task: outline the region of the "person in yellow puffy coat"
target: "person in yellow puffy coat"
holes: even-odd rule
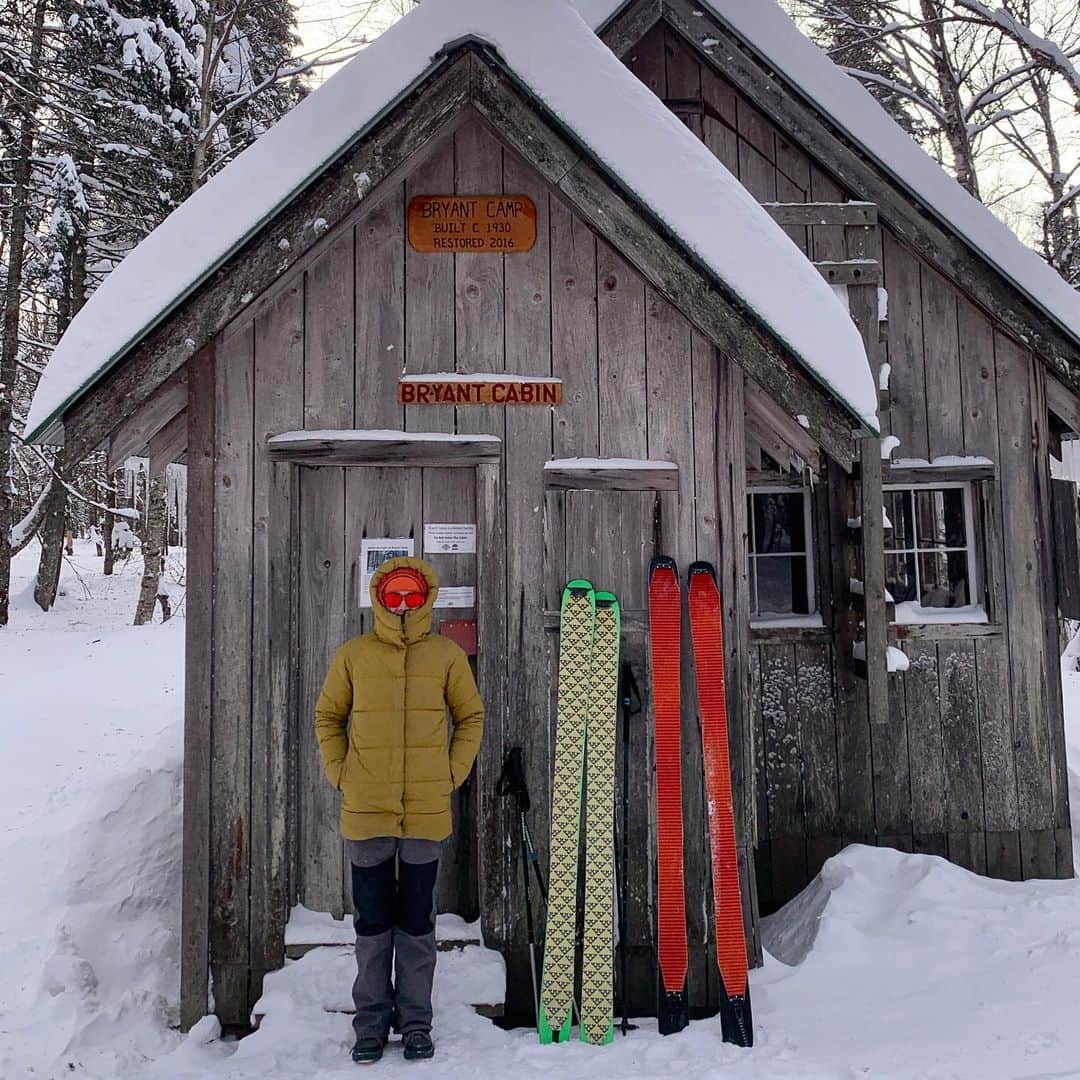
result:
[[[435,965],[434,892],[441,843],[452,831],[450,795],[469,775],[480,747],[484,710],[466,654],[457,644],[431,631],[432,615],[439,579],[427,562],[408,557],[388,560],[374,574],[370,585],[374,630],[345,642],[335,655],[315,707],[315,729],[325,775],[342,794],[340,825],[351,861],[358,974],[353,986],[355,1043],[351,1057],[360,1063],[379,1060],[392,1025],[402,1033],[406,1059],[433,1057],[431,991]]]

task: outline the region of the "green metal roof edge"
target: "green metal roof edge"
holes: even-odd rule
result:
[[[342,154],[346,153],[360,141],[423,82],[447,61],[449,54],[444,51],[435,56],[423,73],[408,84],[391,99],[349,139],[312,169],[303,180],[291,189],[239,239],[195,280],[183,290],[147,324],[112,355],[91,377],[75,390],[32,431],[23,435],[26,442],[35,442],[45,433],[58,425],[63,429],[63,416],[69,407],[88,393],[126,357],[128,353],[160,325],[274,218],[286,206],[301,192],[326,171]]]

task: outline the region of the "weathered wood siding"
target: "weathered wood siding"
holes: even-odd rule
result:
[[[658,545],[686,565],[699,556],[718,563],[728,584],[730,714],[744,866],[750,863],[752,764],[745,706],[749,696],[745,546],[741,438],[742,376],[474,115],[424,148],[411,170],[390,189],[372,192],[361,212],[324,236],[300,266],[250,303],[221,337],[217,348],[215,543],[233,561],[220,563],[221,598],[215,606],[214,752],[225,756],[216,819],[237,824],[213,839],[211,895],[229,898],[216,917],[212,952],[223,976],[251,961],[250,1000],[277,957],[288,902],[342,914],[350,909],[348,867],[337,832],[339,797],[321,775],[311,711],[333,649],[348,636],[368,629],[370,617],[355,604],[362,536],[413,535],[421,552],[423,521],[477,521],[479,502],[498,498],[491,522],[497,550],[486,555],[476,581],[499,598],[499,618],[481,629],[480,675],[507,695],[489,697],[483,768],[456,797],[457,835],[448,842],[439,884],[440,908],[483,918],[486,940],[505,949],[510,968],[508,1013],[523,1020],[532,1012],[515,819],[492,792],[504,749],[522,744],[534,806],[530,824],[545,867],[558,635],[550,620],[567,577],[588,576],[619,594],[626,614],[626,649],[646,694],[645,570]],[[266,435],[295,428],[401,428],[492,434],[504,439],[500,480],[479,490],[474,468],[296,467],[267,460]],[[512,256],[418,255],[406,243],[403,206],[414,192],[528,193],[538,205],[538,241],[530,252]],[[631,754],[630,1002],[637,1011],[655,1008],[654,897],[651,742],[647,711],[634,719]],[[564,405],[552,409],[396,405],[396,380],[407,371],[499,371],[558,376],[564,381]],[[551,456],[665,457],[678,465],[678,490],[610,492],[545,489],[542,464]],[[683,733],[687,879],[692,896],[710,892],[699,736],[688,665]],[[691,1006],[716,1007],[713,923],[706,907],[688,906]],[[446,584],[472,584],[474,556],[436,556],[432,559]],[[471,617],[472,610],[452,609],[446,617]]]
[[[1062,707],[1050,624],[1056,615],[1052,556],[1037,507],[1049,507],[1046,410],[1039,402],[1042,364],[974,301],[904,244],[884,219],[881,230],[883,284],[888,294],[888,334],[883,358],[891,368],[881,430],[902,440],[895,456],[983,455],[995,463],[994,479],[973,484],[979,573],[990,626],[930,628],[900,644],[912,661],[908,674],[890,678],[888,723],[870,723],[841,689],[847,680],[845,652],[827,631],[780,634],[758,633],[752,671],[757,773],[757,880],[763,912],[789,900],[844,842],[863,841],[940,854],[973,869],[1006,878],[1070,875],[1067,798],[1062,774]],[[724,78],[724,49],[707,60],[677,30],[660,21],[626,52],[624,60],[688,125],[761,202],[833,202],[867,197],[834,181],[828,163],[813,158]],[[792,240],[815,261],[849,258],[842,226],[787,226]],[[843,520],[823,529],[817,521],[819,610],[827,613],[835,599],[830,565]],[[818,496],[814,513],[828,516],[828,506]]]

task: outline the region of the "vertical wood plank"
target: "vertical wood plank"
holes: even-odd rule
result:
[[[265,440],[271,435],[303,424],[303,372],[304,302],[303,281],[299,277],[256,314],[254,325],[254,502],[253,563],[252,744],[251,921],[253,982],[251,993],[253,1000],[261,991],[261,973],[284,965],[284,931],[289,907],[286,890],[289,741],[289,681],[292,632],[290,466],[268,462]]]
[[[419,254],[406,244],[405,253],[405,366],[411,374],[447,371],[454,368],[452,351],[455,334],[454,255]],[[414,195],[454,191],[454,144],[452,134],[440,139],[440,144],[406,180],[406,204]],[[406,429],[450,432],[454,430],[454,408],[450,406],[413,406],[405,406]]]
[[[783,904],[801,890],[807,882],[805,844],[806,826],[803,790],[803,758],[797,702],[797,683],[794,646],[787,644],[761,646],[761,693],[764,736],[765,775],[772,856],[773,904]]]
[[[215,477],[214,472],[215,424],[215,352],[213,344],[199,351],[188,363],[188,408],[187,584],[185,635],[185,697],[181,927],[181,1028],[186,1031],[206,1013],[209,972],[209,930],[213,671],[213,594]]]
[[[505,367],[504,310],[504,256],[500,254],[460,252],[453,256],[455,267],[455,371],[468,373],[502,371]],[[502,145],[478,117],[465,122],[455,133],[455,190],[461,194],[480,194],[503,191]],[[505,435],[505,407],[490,405],[457,408],[456,426],[459,432],[496,434],[501,438]]]
[[[929,446],[922,325],[922,302],[919,261],[887,228],[882,228],[884,279],[889,298],[889,329],[887,353],[890,370],[889,388],[890,430],[901,441],[897,456],[924,458],[929,457]]]
[[[940,715],[940,688],[936,645],[931,642],[912,642],[905,649],[911,660],[904,678],[907,709],[912,813],[912,826],[917,851],[920,843],[919,836],[944,836],[947,830],[945,799],[945,773]]]
[[[939,642],[939,691],[943,757],[946,786],[946,824],[951,837],[956,833],[985,832],[985,816],[982,782],[982,753],[977,705],[976,662],[973,641]]]
[[[908,703],[906,693],[906,675],[898,673],[890,676],[889,710],[884,723],[875,724],[872,732],[874,777],[875,821],[880,834],[892,837],[907,837],[909,842],[912,834],[912,796],[908,736]]]
[[[995,362],[998,384],[999,452],[1006,581],[1009,599],[1008,628],[1019,817],[1022,830],[1032,834],[1053,828],[1050,749],[1047,725],[1047,659],[1041,599],[1040,554],[1044,543],[1031,512],[1037,497],[1032,426],[1031,357],[1005,334],[995,333]],[[1057,864],[1050,844],[1050,861],[1046,861],[1046,845],[1030,839],[1026,846],[1022,835],[1021,850],[1025,876],[1054,876]]]
[[[599,388],[599,453],[605,457],[645,458],[647,454],[647,435],[644,411],[641,406],[646,394],[645,293],[644,281],[604,240],[597,239],[597,313]]]
[[[354,357],[355,338],[353,316],[354,294],[354,242],[352,230],[346,230],[306,271],[304,362],[304,427],[311,428],[334,426],[351,427],[353,423]]]
[[[250,855],[251,813],[250,797],[252,596],[253,326],[249,323],[220,342],[215,375],[215,415],[216,425],[213,600],[214,670],[213,747],[211,766],[211,894],[210,953],[216,1011],[223,1024],[246,1026],[248,1015]]]
[[[732,87],[708,66],[704,65],[701,72],[701,96],[707,106],[703,120],[703,139],[706,145],[732,175],[737,176],[739,170],[736,100],[736,96]]]
[[[357,223],[355,231],[355,300],[356,322],[355,358],[356,427],[398,429],[403,426],[403,407],[397,404],[396,385],[405,361],[404,337],[405,287],[404,185],[400,185]]]
[[[855,553],[846,521],[855,514],[856,496],[853,479],[842,472],[832,461],[827,466],[829,503],[830,551],[832,558],[832,622],[836,683],[837,717],[837,750],[841,836],[844,843],[868,842],[874,831],[871,741],[866,682],[856,675],[853,664],[853,645],[858,635],[859,615],[850,604],[845,585],[855,574]]]
[[[1074,872],[1071,840],[1067,835],[1070,828],[1069,788],[1061,680],[1057,660],[1060,648],[1057,616],[1059,605],[1054,559],[1053,497],[1050,470],[1050,443],[1049,416],[1046,395],[1046,370],[1037,357],[1031,356],[1031,392],[1036,504],[1038,511],[1037,531],[1042,542],[1037,551],[1042,589],[1039,598],[1042,610],[1045,656],[1048,666],[1043,669],[1045,680],[1045,720],[1048,730],[1050,765],[1050,789],[1055,835],[1056,872],[1058,876],[1072,877]]]
[[[949,282],[925,263],[920,263],[926,399],[929,457],[951,454],[961,455],[965,452],[963,440],[964,435],[958,330],[957,294]]]
[[[324,774],[314,732],[314,705],[335,651],[345,641],[344,469],[333,467],[305,467],[300,470],[299,591],[297,643],[301,658],[298,692],[298,760],[300,875],[298,894],[304,906],[341,917],[343,913],[343,847],[339,833],[340,792],[333,788]]]
[[[478,850],[478,870],[482,927],[485,939],[498,947],[507,943],[509,923],[505,851],[506,838],[510,835],[509,807],[494,794],[505,747],[505,693],[507,674],[506,652],[505,543],[503,496],[499,465],[490,462],[476,467],[477,513],[477,565],[485,567],[477,582],[478,651],[477,676],[485,707],[485,732],[476,767],[475,784],[477,820],[483,823]]]
[[[596,242],[590,229],[554,196],[550,203],[550,235],[552,302],[552,373],[563,380],[564,405],[554,414],[554,451],[556,456],[596,456],[599,452],[599,420],[596,324]]]
[[[797,683],[795,707],[802,749],[806,837],[828,840],[838,847],[840,834],[838,796],[839,779],[837,763],[836,720],[832,684],[832,658],[830,645],[800,644],[794,648]],[[821,867],[808,862],[807,873],[812,876]]]

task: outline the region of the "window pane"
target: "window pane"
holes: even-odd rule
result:
[[[756,535],[756,552],[763,553],[801,552],[806,551],[803,506],[803,495],[799,493],[755,493],[753,497]]]
[[[809,613],[807,590],[806,563],[804,556],[787,558],[766,558],[754,560],[757,580],[757,610],[760,615],[803,614]]]
[[[756,568],[759,560],[755,559],[751,559],[749,569],[750,601],[750,608],[752,616],[756,616],[759,612],[757,582]]]
[[[887,516],[892,525],[892,531],[885,534],[885,549],[904,549],[913,547],[913,532],[911,520],[911,492],[906,491],[884,491],[884,505]]]
[[[914,555],[909,554],[887,555],[885,559],[886,575],[886,586],[896,603],[917,600]]]
[[[966,545],[964,521],[964,502],[962,489],[953,488],[937,490],[915,490],[915,500],[918,541],[920,547],[962,547]]]
[[[919,570],[922,593],[920,603],[925,607],[954,607],[969,604],[969,590],[967,576],[967,552],[919,554]]]
[[[756,553],[757,549],[752,522],[753,516],[753,502],[754,498],[753,494],[747,493],[747,519],[748,547],[751,554]]]

